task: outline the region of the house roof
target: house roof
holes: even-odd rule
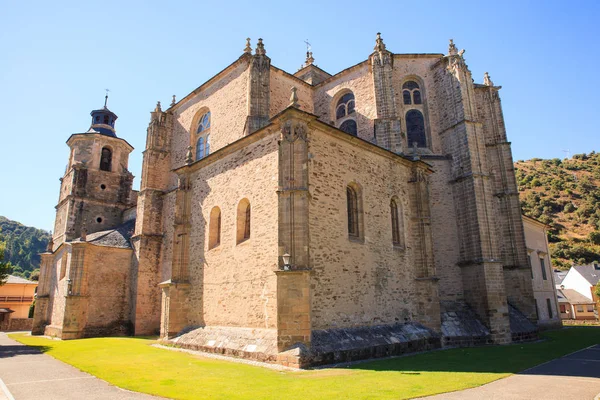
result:
[[[557,292],[558,302],[566,302],[572,304],[593,304],[593,300],[590,299],[573,289],[558,289]]]
[[[596,266],[592,265],[573,266],[573,268],[589,282],[593,286],[597,284],[600,279],[600,265],[596,263]]]
[[[133,235],[135,228],[135,219],[133,219],[113,229],[109,230],[92,233],[87,235],[85,241],[91,244],[101,246],[121,248],[132,248],[130,240]]]
[[[31,281],[27,279],[23,278],[17,276],[9,275],[7,280],[6,283],[9,284],[23,284],[36,285],[39,283],[37,282]]]
[[[556,285],[560,285],[565,278],[568,273],[568,271],[558,270],[554,270],[555,283]]]

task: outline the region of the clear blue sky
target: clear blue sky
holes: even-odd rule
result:
[[[119,116],[116,133],[136,147],[129,164],[138,186],[148,118],[158,99],[168,106],[173,93],[180,99],[241,55],[246,36],[252,38],[253,47],[261,36],[274,65],[293,74],[305,59],[305,38],[311,42],[316,64],[332,74],[363,60],[372,52],[376,32],[381,32],[389,51],[400,53],[446,53],[448,39],[453,37],[459,49],[466,49],[465,57],[476,81],[481,83],[484,72],[488,70],[494,83],[500,86],[506,123],[515,159],[565,157],[564,149],[570,149],[571,154],[599,150],[600,103],[597,94],[600,83],[600,1],[434,1],[293,2],[191,1],[111,1],[93,2],[77,1],[0,1],[0,107],[2,111],[0,172],[0,214],[28,225],[52,230],[59,189],[59,178],[63,175],[69,152],[65,142],[70,134],[88,130],[91,110],[102,106],[105,87],[111,89],[109,108]]]

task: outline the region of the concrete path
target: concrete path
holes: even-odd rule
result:
[[[584,400],[600,399],[600,345],[596,345],[537,366],[518,374],[476,388],[428,397],[426,399],[452,400],[456,399],[465,400],[526,400],[530,399],[559,400],[571,399]]]
[[[9,339],[5,333],[0,333],[0,400],[37,400],[41,399],[54,400],[114,400],[155,400],[160,398],[123,390],[55,359],[36,350]]]

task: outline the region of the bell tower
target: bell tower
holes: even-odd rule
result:
[[[71,151],[64,176],[60,179],[61,183],[60,195],[56,209],[56,217],[53,236],[54,251],[61,243],[76,239],[86,234],[115,228],[123,222],[123,212],[134,205],[136,200],[132,192],[133,175],[128,171],[128,159],[133,148],[126,140],[116,137],[115,124],[118,117],[106,107],[108,96],[106,96],[104,107],[91,112],[91,126],[87,132],[72,134],[66,142]]]

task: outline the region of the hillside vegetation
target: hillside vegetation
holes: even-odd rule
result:
[[[49,232],[32,227],[28,227],[23,225],[18,222],[10,220],[0,215],[0,247],[4,247],[5,251],[4,256],[4,261],[10,263],[12,276],[13,275],[36,280],[39,274],[40,258],[39,254],[45,251],[51,235]]]
[[[570,159],[557,159],[545,160],[537,158],[525,161],[519,161],[515,163],[517,182],[519,188],[522,211],[526,215],[551,226],[548,236],[553,266],[562,269],[567,269],[573,264],[587,264],[600,260],[600,154],[593,152],[589,154],[576,154]]]

